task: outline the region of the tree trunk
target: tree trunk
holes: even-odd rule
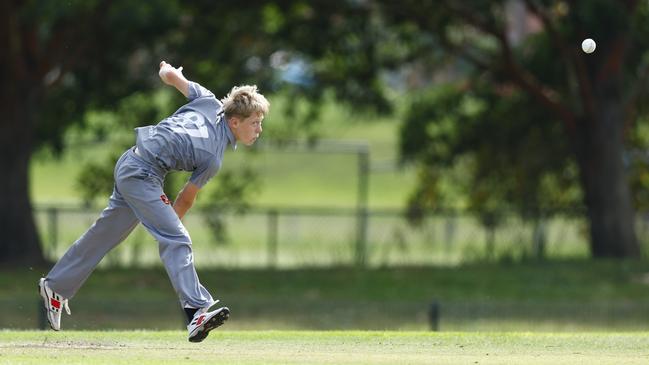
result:
[[[0,65],[0,108],[3,114],[0,120],[0,157],[2,161],[2,174],[0,178],[0,265],[37,265],[45,262],[43,256],[32,212],[29,194],[29,162],[33,148],[34,128],[30,98],[36,95],[29,86],[39,86],[39,83],[34,84],[34,72],[27,67],[35,65],[33,57],[25,58],[25,51],[18,14],[23,2],[3,1],[0,5]]]
[[[599,97],[597,112],[593,120],[581,120],[577,127],[575,147],[586,208],[590,226],[590,236],[591,254],[595,257],[640,257],[640,251],[635,232],[634,221],[634,212],[629,185],[623,159],[624,121],[624,114],[618,98],[609,97]]]
[[[3,175],[0,179],[0,230],[0,263],[16,265],[20,264],[37,265],[44,263],[44,259],[32,212],[29,193],[29,163],[33,147],[33,130],[28,110],[27,102],[21,99],[18,91],[8,92],[9,86],[4,86],[0,106],[4,113],[0,126],[0,155],[3,159]]]

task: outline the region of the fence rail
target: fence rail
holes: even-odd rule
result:
[[[221,267],[293,267],[339,265],[364,265],[371,266],[451,264],[472,260],[486,260],[519,259],[525,257],[586,257],[588,253],[588,232],[586,221],[580,216],[558,214],[538,221],[529,221],[512,214],[504,217],[496,225],[486,225],[476,214],[444,212],[428,214],[417,227],[409,224],[403,211],[392,209],[362,210],[345,208],[253,207],[242,213],[230,209],[220,210],[198,209],[183,220],[192,237],[197,265],[217,265]],[[97,208],[36,206],[35,214],[46,256],[56,260],[94,221],[101,211]],[[104,265],[143,266],[159,264],[157,245],[142,227],[138,227],[125,241],[104,260]],[[219,214],[225,226],[225,240],[217,241],[209,228],[207,218]],[[641,242],[647,242],[649,226],[644,219],[639,219],[638,229]]]

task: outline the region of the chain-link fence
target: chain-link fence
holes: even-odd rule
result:
[[[571,215],[557,215],[542,220],[528,221],[514,215],[505,216],[495,225],[486,225],[475,215],[467,213],[440,213],[427,215],[418,225],[412,226],[401,211],[394,210],[368,211],[364,213],[353,209],[253,208],[244,213],[209,211],[196,211],[186,217],[184,222],[192,237],[197,265],[225,267],[293,267],[347,265],[389,266],[404,265],[448,265],[477,260],[519,260],[525,258],[551,258],[584,257],[588,256],[588,232],[586,219]],[[99,209],[38,207],[35,212],[46,256],[56,260],[99,216]],[[157,244],[145,230],[140,226],[116,249],[105,258],[101,265],[146,266],[159,264]],[[225,230],[220,241],[215,237],[206,218],[219,213]],[[644,243],[649,235],[646,221],[639,218],[638,231],[640,241]]]

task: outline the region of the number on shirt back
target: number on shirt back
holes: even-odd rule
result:
[[[205,124],[205,119],[199,114],[195,112],[189,111],[184,113],[174,116],[174,121],[177,122],[177,126],[173,126],[171,129],[175,132],[190,135],[191,137],[202,138],[209,138],[208,128]]]

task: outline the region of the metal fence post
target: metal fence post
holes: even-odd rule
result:
[[[430,304],[429,313],[429,320],[430,326],[432,331],[439,331],[439,319],[440,313],[439,304],[436,300],[432,300],[434,301]]]
[[[369,150],[366,148],[358,150],[358,185],[357,208],[357,234],[355,258],[356,265],[360,267],[365,266],[367,251],[368,208],[369,172]]]
[[[485,238],[486,244],[486,257],[489,259],[494,259],[496,258],[495,247],[495,240],[496,228],[495,224],[493,225],[489,225],[485,226],[486,232]]]
[[[278,239],[278,217],[279,213],[276,209],[268,210],[268,218],[267,222],[268,226],[267,230],[268,234],[267,247],[267,254],[268,264],[269,268],[276,268],[277,264],[277,259],[278,251],[277,253]]]
[[[544,259],[546,242],[546,230],[545,221],[542,217],[535,221],[532,240],[533,252],[534,257],[538,260]]]
[[[48,242],[50,245],[49,249],[49,253],[52,258],[56,257],[56,254],[58,242],[58,217],[59,213],[58,208],[52,207],[47,210],[48,218],[48,233],[49,237]]]

